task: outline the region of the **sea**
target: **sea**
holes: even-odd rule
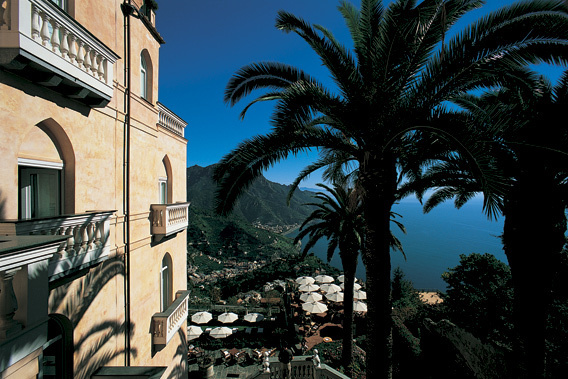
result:
[[[406,279],[412,281],[415,288],[423,290],[436,290],[445,291],[447,285],[442,279],[442,273],[459,264],[459,254],[490,253],[503,262],[508,263],[503,251],[500,238],[503,228],[503,217],[490,221],[482,211],[482,198],[475,198],[471,200],[458,210],[454,207],[453,202],[443,203],[425,215],[422,210],[422,206],[415,198],[408,198],[393,206],[393,211],[400,214],[403,218],[396,218],[406,226],[407,235],[400,232],[397,226],[393,224],[391,228],[402,243],[406,258],[398,251],[391,251],[391,265],[393,270],[398,266],[403,270]],[[322,239],[310,250],[316,255],[326,262],[327,246],[327,241]],[[357,270],[357,278],[365,280],[365,269],[360,258]],[[343,268],[337,251],[329,263],[339,269]],[[293,238],[298,234],[296,230],[288,235]]]

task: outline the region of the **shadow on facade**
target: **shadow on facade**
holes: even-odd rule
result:
[[[170,379],[174,379],[184,377],[184,374],[186,377],[188,372],[187,359],[187,339],[181,328],[177,332],[179,338],[181,342],[178,346],[173,357],[172,356],[172,361],[180,362],[175,365],[170,373],[167,378]]]
[[[73,365],[74,378],[90,378],[93,373],[101,367],[111,364],[125,354],[124,341],[126,327],[123,313],[113,313],[113,310],[124,309],[116,304],[116,295],[121,285],[121,280],[114,280],[122,277],[124,280],[124,263],[119,256],[103,262],[92,268],[84,275],[77,278],[70,278],[67,283],[62,283],[50,292],[49,305],[49,312],[63,314],[69,319],[76,331],[83,322],[91,326],[75,338]],[[107,289],[111,296],[105,296],[105,287],[110,284],[118,287]],[[131,349],[131,353],[134,358],[137,354],[137,349]],[[87,312],[93,306],[98,311]],[[134,331],[134,325],[131,323],[131,330]]]
[[[6,198],[3,195],[1,189],[0,190],[0,220],[2,220],[6,218],[5,209],[6,202]]]
[[[35,85],[30,85],[29,80],[22,80],[22,78],[12,73],[11,74],[3,70],[0,73],[0,81],[9,86],[18,89],[32,97],[38,97],[54,103],[61,107],[71,109],[88,118],[92,108],[79,102],[65,97],[47,88]]]

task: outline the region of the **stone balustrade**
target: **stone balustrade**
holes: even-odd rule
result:
[[[48,303],[46,298],[48,287],[48,262],[54,255],[60,244],[69,237],[63,236],[32,236],[0,235],[0,373],[5,374],[7,368],[37,352],[47,343],[48,329]],[[14,376],[19,377],[28,376],[20,370]]]
[[[313,363],[312,356],[294,356],[294,359],[291,363],[291,375],[292,379],[350,379],[349,377],[332,368],[327,365],[323,364],[318,369]],[[281,365],[277,358],[278,357],[269,357],[270,367],[270,373],[262,372],[254,375],[248,378],[250,379],[277,379],[282,378]]]
[[[187,123],[174,113],[159,102],[157,104],[159,113],[159,117],[158,124],[162,127],[179,136],[184,137],[184,130],[187,125]]]
[[[0,48],[12,49],[17,48],[21,49],[20,58],[14,61],[1,62],[11,68],[26,61],[31,61],[51,71],[52,76],[38,81],[50,87],[56,88],[63,81],[67,84],[81,85],[77,90],[66,93],[69,97],[85,99],[88,95],[105,100],[93,106],[101,106],[113,97],[113,65],[119,57],[85,28],[52,2],[48,0],[0,0],[3,5],[0,23]]]
[[[188,300],[190,291],[178,291],[176,294],[176,300],[170,305],[166,311],[154,314],[152,318],[153,332],[153,343],[156,345],[166,345],[180,328],[187,318],[189,313],[188,310]]]
[[[187,228],[188,224],[188,210],[190,203],[188,202],[182,202],[184,203],[166,204],[151,204],[151,218],[152,222],[151,231],[152,235],[165,237],[174,234]]]
[[[0,340],[9,338],[11,334],[19,331],[22,327],[22,325],[13,319],[18,308],[17,299],[13,287],[12,281],[15,274],[19,269],[18,267],[17,269],[7,270],[0,272]]]
[[[110,252],[110,218],[115,211],[105,211],[52,217],[41,219],[20,220],[0,223],[0,233],[11,235],[53,235],[70,236],[60,244],[54,256],[50,259],[48,272],[51,280],[55,279],[71,270],[87,267],[106,259]]]
[[[330,367],[327,365],[323,364],[322,363],[321,368],[317,369],[317,379],[350,379],[349,377]]]
[[[49,48],[54,53],[87,73],[103,82],[108,84],[108,60],[102,51],[91,38],[86,37],[74,24],[68,22],[57,9],[53,7],[49,1],[44,2],[35,0],[32,3],[32,14],[31,35],[33,40],[45,47]]]

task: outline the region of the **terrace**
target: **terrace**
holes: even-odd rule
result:
[[[189,347],[188,359],[190,376],[222,378],[281,378],[281,367],[277,357],[279,352],[277,347],[284,341],[289,344],[296,355],[292,363],[292,378],[317,378],[344,379],[346,376],[327,365],[316,365],[321,359],[317,353],[317,345],[323,343],[326,347],[321,349],[329,351],[337,348],[337,343],[327,343],[336,340],[340,340],[342,336],[341,320],[343,315],[342,302],[326,300],[327,307],[323,312],[311,313],[307,311],[303,298],[309,294],[301,292],[304,288],[291,278],[284,286],[286,290],[281,294],[278,313],[273,311],[274,305],[270,306],[259,301],[257,306],[213,305],[190,308],[191,320],[192,325],[188,331]],[[249,311],[261,313],[264,317],[251,320]],[[314,292],[309,295],[322,297],[328,287],[322,286],[321,294]],[[364,312],[359,312],[356,316],[356,324],[364,318]]]

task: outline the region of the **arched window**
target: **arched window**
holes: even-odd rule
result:
[[[158,181],[159,187],[159,204],[170,204],[173,202],[172,195],[172,188],[173,190],[172,181],[172,171],[170,162],[167,154],[162,161],[163,165],[163,169],[160,174]]]
[[[143,49],[140,55],[140,96],[146,100],[152,103],[153,79],[152,75],[153,71],[153,67],[150,55],[146,49]]]
[[[70,320],[66,317],[60,314],[50,314],[48,322],[48,341],[43,347],[43,360],[42,364],[43,377],[47,379],[52,378],[73,378],[73,326]]]
[[[164,312],[170,305],[173,301],[172,290],[173,284],[172,280],[173,276],[173,269],[171,256],[167,253],[163,257],[160,273],[160,294],[161,302],[160,306],[161,312]]]
[[[25,219],[51,217],[74,212],[74,154],[70,141],[61,126],[51,119],[47,119],[38,124],[29,131],[20,147],[18,154],[19,208],[19,219]]]

